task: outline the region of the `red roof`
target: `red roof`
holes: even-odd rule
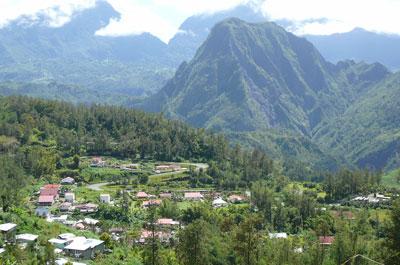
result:
[[[53,196],[53,197],[57,195],[58,195],[58,189],[41,189],[40,191],[40,195],[43,196]]]
[[[161,205],[162,201],[163,200],[150,200],[148,201],[144,201],[142,205],[143,207],[152,206],[156,206]]]
[[[136,194],[137,199],[138,198],[146,198],[150,196],[145,192],[141,191],[140,191]]]
[[[42,196],[39,196],[38,202],[41,203],[53,203],[54,201],[54,197],[52,196],[40,195]]]
[[[319,239],[320,244],[325,245],[331,245],[333,242],[335,238],[334,236],[320,236]]]
[[[158,225],[178,225],[179,223],[179,222],[172,220],[174,219],[169,219],[163,218],[162,219],[158,219],[157,222]]]
[[[43,185],[43,189],[60,189],[61,186],[58,184],[48,184],[44,186]]]

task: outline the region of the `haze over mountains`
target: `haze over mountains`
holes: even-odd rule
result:
[[[224,132],[231,140],[262,148],[277,158],[284,158],[287,164],[296,161],[317,169],[333,169],[343,165],[382,168],[391,168],[399,164],[398,157],[400,128],[398,101],[400,90],[399,74],[392,74],[389,69],[400,68],[399,37],[367,32],[359,29],[348,33],[329,36],[315,36],[297,37],[276,24],[267,22],[262,14],[247,6],[240,6],[234,9],[209,15],[198,15],[187,19],[182,25],[178,34],[167,44],[148,33],[133,36],[117,37],[104,37],[95,35],[96,31],[108,24],[111,18],[118,18],[119,14],[106,2],[98,1],[96,7],[77,13],[70,22],[59,28],[50,28],[40,20],[33,22],[26,18],[21,18],[0,30],[0,93],[4,95],[20,94],[78,102],[93,102],[134,106],[150,111],[163,112],[171,118],[183,120],[194,126]],[[136,99],[147,97],[144,101]]]

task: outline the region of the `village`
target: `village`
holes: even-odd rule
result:
[[[67,227],[74,232],[60,233],[56,237],[48,238],[47,242],[53,247],[57,265],[63,265],[71,261],[76,265],[89,264],[90,260],[101,254],[106,255],[112,251],[107,245],[106,239],[102,238],[106,233],[114,243],[125,239],[129,228],[120,225],[118,220],[105,220],[98,214],[102,209],[117,208],[121,207],[125,200],[129,200],[129,207],[136,211],[145,212],[162,206],[163,203],[174,202],[181,209],[186,209],[191,206],[205,203],[217,211],[232,207],[249,207],[257,211],[252,199],[251,192],[246,190],[235,192],[222,192],[215,190],[212,186],[204,188],[185,188],[181,183],[177,188],[172,185],[150,185],[151,177],[164,180],[175,179],[178,175],[185,176],[190,171],[202,171],[208,168],[204,165],[197,167],[193,164],[190,170],[189,164],[165,163],[154,163],[151,176],[146,184],[137,185],[136,188],[111,182],[83,183],[78,182],[74,177],[67,177],[60,179],[58,183],[43,184],[30,198],[35,215],[50,224],[56,224]],[[136,245],[145,245],[149,239],[156,237],[162,244],[167,245],[171,244],[177,240],[176,236],[178,231],[185,228],[185,224],[181,222],[176,218],[162,216],[150,222],[142,220],[143,225],[137,236],[132,239]],[[3,245],[0,249],[0,256],[11,246],[16,246],[22,249],[29,247],[35,247],[40,236],[29,231],[21,231],[16,223],[5,223],[0,225]],[[113,164],[100,157],[88,158],[88,168],[95,169],[111,168],[138,174],[141,170],[141,164]],[[342,209],[338,204],[334,207],[327,205],[316,209],[320,211],[328,211],[333,217],[351,222],[356,219],[356,212]],[[392,198],[379,194],[372,194],[353,198],[351,202],[374,205],[389,203]],[[319,244],[327,247],[334,243],[335,236],[319,235]],[[267,234],[271,240],[284,240],[291,236],[285,232],[271,232]],[[300,254],[304,249],[300,246],[294,250]],[[82,232],[88,232],[90,236],[83,236]],[[182,177],[181,181],[185,181],[187,177]]]

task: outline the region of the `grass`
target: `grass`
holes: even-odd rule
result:
[[[400,182],[398,182],[396,178],[399,173],[400,175],[400,169],[396,169],[398,170],[394,170],[388,173],[382,177],[382,184],[385,186],[392,188],[400,188]]]

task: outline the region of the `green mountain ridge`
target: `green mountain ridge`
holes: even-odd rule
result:
[[[290,33],[273,23],[247,23],[239,19],[233,18],[219,23],[213,28],[207,40],[199,49],[192,61],[181,65],[175,75],[160,92],[144,101],[141,106],[145,110],[164,113],[169,117],[182,120],[197,127],[204,127],[211,130],[220,131],[253,145],[260,146],[280,157],[287,155],[287,159],[298,159],[302,162],[314,164],[325,164],[324,168],[331,168],[339,165],[334,161],[342,161],[345,156],[341,151],[332,153],[327,149],[321,150],[317,142],[312,141],[316,129],[322,124],[342,114],[353,104],[362,98],[379,82],[392,74],[380,63],[370,64],[345,61],[335,65],[328,62],[321,56],[311,43]],[[284,130],[283,134],[273,132]]]

